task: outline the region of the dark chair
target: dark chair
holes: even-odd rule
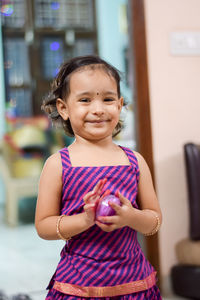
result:
[[[200,147],[192,143],[188,143],[184,145],[184,152],[186,171],[187,187],[188,193],[189,215],[190,216],[189,223],[189,239],[182,241],[176,245],[177,258],[183,257],[182,258],[178,265],[173,266],[171,271],[171,275],[172,287],[175,294],[191,299],[200,299],[200,272],[199,257],[195,258],[193,255],[195,249],[195,253],[198,246],[200,255],[200,249],[199,245],[200,237]],[[190,247],[190,251],[184,252],[180,245],[185,243],[185,246]]]
[[[196,145],[192,143],[188,143],[184,145],[184,151],[186,167],[187,186],[188,194],[189,209],[190,215],[190,239],[195,240],[200,240],[200,146]]]
[[[194,299],[200,299],[200,267],[192,265],[183,265],[178,265],[172,267],[171,273],[172,285],[174,293],[185,298]]]

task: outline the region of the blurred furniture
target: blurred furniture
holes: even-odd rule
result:
[[[186,166],[186,173],[188,192],[189,211],[190,215],[190,238],[193,240],[200,240],[200,146],[192,143],[189,143],[184,146],[184,150]]]
[[[29,198],[37,195],[38,191],[38,184],[39,178],[43,165],[45,157],[45,153],[47,145],[45,133],[44,131],[36,126],[30,125],[25,125],[6,135],[2,145],[2,152],[0,156],[0,174],[4,182],[6,194],[6,220],[9,225],[14,226],[18,225],[18,214],[19,200],[23,198]]]
[[[176,248],[176,254],[179,264],[173,267],[171,271],[172,286],[175,293],[180,296],[187,297],[191,299],[200,299],[200,149],[199,145],[195,145],[194,143],[188,143],[184,145],[184,152],[186,169],[186,173],[188,193],[189,213],[190,217],[189,222],[190,226],[189,233],[189,238],[181,241],[177,243]]]
[[[20,199],[20,198],[25,197],[37,196],[38,189],[38,185],[39,177],[33,177],[17,178],[13,177],[7,163],[7,160],[1,154],[0,159],[0,172],[5,185],[6,193],[6,220],[8,224],[12,226],[16,226],[18,223],[18,203]]]
[[[25,201],[37,196],[39,179],[45,159],[60,149],[71,144],[73,138],[66,137],[61,130],[49,130],[49,120],[45,117],[35,117],[33,118],[18,118],[12,120],[12,130],[4,136],[4,140],[1,142],[0,149],[0,175],[4,181],[6,194],[6,220],[9,225],[14,226],[18,225],[19,207],[19,202],[23,197]]]
[[[173,266],[171,276],[172,274],[172,280],[174,293],[185,298],[194,299],[200,299],[200,267],[192,265],[185,265],[187,264],[181,265],[180,263],[180,265]]]

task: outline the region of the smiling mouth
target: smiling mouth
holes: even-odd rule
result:
[[[101,123],[108,122],[108,120],[90,120],[92,121],[87,121],[85,122],[92,123]]]

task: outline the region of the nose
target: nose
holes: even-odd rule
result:
[[[92,113],[96,115],[101,116],[104,112],[104,107],[102,101],[98,99],[94,100],[92,102]]]

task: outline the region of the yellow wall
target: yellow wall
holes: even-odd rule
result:
[[[187,191],[183,150],[183,144],[192,141],[200,144],[200,56],[172,56],[170,53],[170,33],[177,31],[189,31],[200,32],[200,0],[144,0],[146,20],[147,48],[150,94],[152,126],[153,144],[156,183],[156,187],[164,219],[162,228],[159,234],[159,241],[161,265],[161,273],[164,285],[166,287],[171,267],[177,263],[175,253],[175,244],[183,238],[188,237],[189,216],[188,212]]]

